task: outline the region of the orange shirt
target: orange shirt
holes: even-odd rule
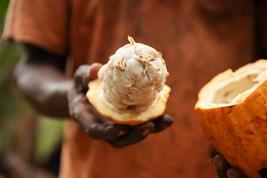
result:
[[[67,71],[69,76],[80,64],[96,62],[106,62],[111,54],[118,48],[126,43],[128,34],[134,37],[136,41],[150,45],[163,53],[163,57],[166,61],[170,76],[167,83],[173,89],[168,103],[167,112],[176,118],[174,125],[161,133],[151,135],[140,143],[121,149],[115,149],[102,141],[90,139],[72,120],[65,122],[65,133],[60,178],[194,178],[199,177],[208,178],[217,177],[208,155],[208,142],[202,132],[199,121],[196,117],[193,108],[197,98],[197,93],[201,86],[215,74],[229,67],[235,68],[248,62],[252,58],[254,40],[252,23],[252,7],[249,0],[242,1],[241,5],[237,7],[223,1],[191,0],[171,0],[167,1],[157,0],[43,0],[12,0],[10,6],[4,33],[4,37],[19,42],[27,42],[41,47],[55,53],[67,55],[68,59]]]

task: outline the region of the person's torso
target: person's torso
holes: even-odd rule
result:
[[[105,0],[101,1],[95,0],[73,0],[70,27],[70,52],[68,68],[72,73],[80,64],[99,62],[105,63],[111,54],[118,48],[127,43],[127,35],[134,37],[135,41],[147,44],[162,52],[163,57],[166,61],[168,70],[170,74],[167,83],[172,89],[166,112],[175,117],[175,122],[172,127],[158,134],[151,135],[140,143],[121,149],[116,149],[101,141],[92,140],[81,131],[75,123],[70,121],[66,123],[61,174],[61,178],[175,178],[215,177],[215,172],[208,155],[208,142],[203,133],[198,119],[194,112],[194,105],[197,99],[198,90],[215,74],[229,68],[235,68],[248,62],[252,55],[253,44],[252,25],[249,9],[242,14],[232,14],[231,7],[216,4],[212,1],[174,0],[167,1],[157,0],[146,1],[138,0]],[[224,12],[225,8],[230,8],[228,14]]]

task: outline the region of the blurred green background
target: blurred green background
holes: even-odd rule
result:
[[[53,118],[47,118],[37,115],[25,101],[16,88],[12,76],[13,70],[18,60],[23,53],[23,51],[19,45],[4,41],[1,37],[0,42],[0,154],[10,153],[15,154],[22,158],[27,164],[32,165],[46,161],[59,144],[62,137],[62,122]],[[0,32],[2,35],[6,13],[8,6],[9,0],[0,0]]]

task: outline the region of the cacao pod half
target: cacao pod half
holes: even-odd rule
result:
[[[203,87],[199,93],[198,99],[195,108],[200,117],[202,127],[207,137],[216,150],[221,153],[232,166],[242,170],[246,175],[252,178],[260,178],[259,171],[264,168],[267,168],[267,60],[258,60],[257,62],[249,64],[240,68],[236,71],[228,70],[215,76],[210,82]]]

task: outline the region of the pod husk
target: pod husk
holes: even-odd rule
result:
[[[228,75],[231,75],[229,69],[227,71],[218,75],[213,79],[207,85],[203,87],[199,94],[199,100],[196,105],[195,109],[200,118],[202,127],[208,139],[218,152],[220,152],[233,167],[240,169],[249,177],[254,178],[260,178],[259,171],[264,168],[267,168],[267,83],[266,79],[240,103],[225,106],[209,107],[204,106],[203,101],[208,95],[210,89],[213,85],[217,85],[221,81],[227,79]],[[267,75],[267,60],[261,60],[257,62],[243,67],[242,70],[247,69],[256,65],[264,67],[266,70],[262,71]]]

